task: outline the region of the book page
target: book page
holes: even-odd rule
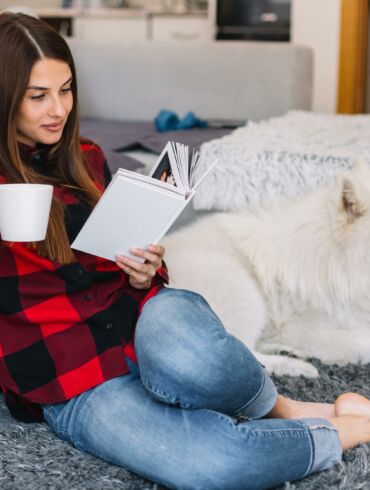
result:
[[[197,151],[193,151],[191,155],[189,153],[189,147],[186,145],[175,143],[173,145],[173,149],[177,163],[178,168],[183,187],[186,193],[189,193],[193,187],[195,182],[195,174],[198,166],[200,153]]]
[[[165,147],[149,175],[149,177],[178,188],[183,193],[185,197],[189,195],[192,189],[196,189],[199,185],[213,168],[217,161],[212,164],[198,180],[198,172],[200,157],[200,151],[193,151],[191,155],[189,153],[189,147],[180,143],[168,142]]]
[[[178,164],[173,149],[172,142],[168,142],[165,147],[158,159],[153,168],[149,174],[149,176],[153,178],[177,187],[184,192],[186,190],[183,185],[178,169]]]
[[[124,169],[118,169],[114,177],[122,176],[126,178],[142,182],[147,184],[151,186],[156,186],[161,188],[167,192],[172,192],[177,194],[183,197],[185,197],[183,190],[172,184],[155,178]]]

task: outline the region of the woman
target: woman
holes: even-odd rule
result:
[[[69,246],[97,201],[110,176],[102,151],[91,142],[79,140],[76,74],[70,51],[63,39],[43,22],[21,14],[1,14],[0,19],[0,171],[2,182],[31,182],[53,184],[54,194],[46,241],[26,244],[2,242],[0,247],[1,315],[0,342],[0,381],[10,412],[20,420],[45,420],[58,436],[80,449],[172,488],[207,489],[269,488],[329,467],[340,460],[342,451],[370,440],[370,402],[360,395],[344,393],[334,404],[298,402],[279,396],[269,376],[245,346],[227,333],[204,299],[195,293],[163,287],[167,279],[162,246],[151,245],[147,250],[133,250],[133,254],[146,260],[143,264],[118,255],[115,263],[73,250]]]

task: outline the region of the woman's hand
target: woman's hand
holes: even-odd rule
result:
[[[165,251],[164,247],[160,245],[149,245],[146,250],[142,249],[131,249],[129,254],[146,259],[144,263],[140,263],[121,255],[115,255],[116,263],[122,270],[128,274],[129,278],[129,282],[131,286],[137,289],[145,289],[149,288],[152,280],[158,268],[162,267],[162,262]]]

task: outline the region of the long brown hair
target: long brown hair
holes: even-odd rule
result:
[[[71,52],[65,40],[52,28],[44,22],[24,14],[2,13],[0,17],[0,175],[4,176],[9,183],[40,183],[71,187],[87,202],[93,207],[98,200],[100,193],[86,167],[80,150],[78,100],[77,95],[76,72]],[[17,139],[16,118],[27,88],[33,65],[42,58],[56,59],[68,64],[72,74],[73,107],[64,128],[61,140],[50,147],[47,156],[48,162],[52,162],[53,169],[52,176],[44,176],[22,161]],[[76,260],[70,247],[64,221],[64,205],[53,197],[46,240],[32,244],[39,255],[64,264]]]

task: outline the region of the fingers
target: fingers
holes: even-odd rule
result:
[[[165,249],[163,246],[157,245],[149,245],[147,250],[138,248],[130,249],[130,254],[144,259],[145,265],[153,265],[157,270],[162,264],[162,260],[164,255]],[[141,263],[129,258],[118,254],[114,257],[122,262],[132,267],[136,270],[140,270],[141,271],[146,269],[141,267]]]
[[[152,279],[155,275],[156,271],[155,267],[145,264],[141,264],[135,261],[129,259],[125,257],[116,257],[116,264],[127,274],[134,279],[139,283],[145,283]]]
[[[158,268],[162,262],[162,258],[156,254],[146,250],[140,249],[131,249],[130,251],[131,255],[139,257],[144,259],[146,263],[156,265],[156,268]]]
[[[115,255],[117,265],[132,278],[139,283],[146,283],[154,277],[156,273],[156,270],[162,266],[162,260],[165,250],[163,246],[159,245],[149,245],[147,250],[141,249],[131,249],[130,251],[131,255],[144,259],[143,263],[137,261],[121,255]]]
[[[152,244],[147,247],[147,249],[151,252],[152,252],[157,255],[162,259],[163,259],[165,251],[165,248],[161,245],[156,245]]]
[[[116,263],[123,266],[127,269],[138,273],[150,273],[151,270],[156,270],[155,266],[151,263],[142,263],[124,256],[117,255],[116,258]]]

